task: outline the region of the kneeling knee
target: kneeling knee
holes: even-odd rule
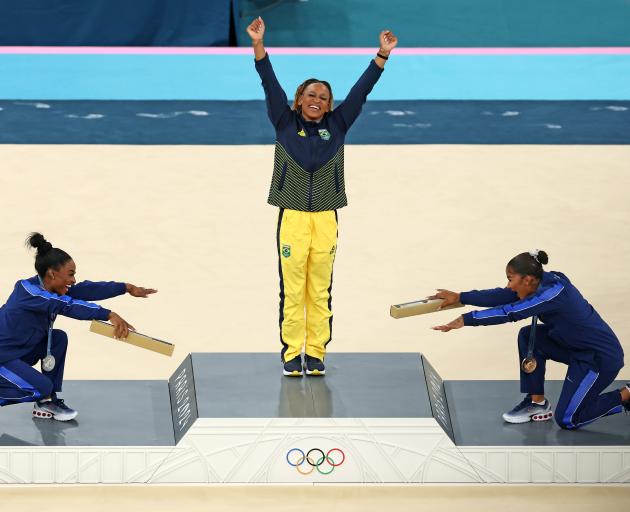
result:
[[[557,410],[556,413],[554,420],[555,419],[556,424],[562,429],[566,430],[570,430],[575,428],[571,421],[565,418],[564,418],[562,414],[558,414]]]
[[[55,350],[65,350],[68,345],[68,337],[65,331],[56,329],[54,329],[52,334],[53,338],[52,342]]]

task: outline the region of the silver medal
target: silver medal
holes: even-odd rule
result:
[[[50,354],[43,358],[42,362],[42,366],[43,370],[48,372],[53,370],[55,366],[55,359],[53,355]]]

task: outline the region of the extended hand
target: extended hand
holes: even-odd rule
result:
[[[442,299],[443,301],[439,308],[442,309],[451,305],[456,304],[460,301],[460,294],[458,293],[443,289],[438,289],[437,293],[427,298],[432,299]]]
[[[464,326],[464,321],[461,315],[459,317],[445,325],[437,326],[432,327],[433,330],[439,330],[437,331],[447,332],[454,329],[458,329]]]
[[[148,295],[152,294],[157,293],[158,290],[150,288],[139,287],[129,283],[126,283],[126,292],[135,297],[147,298]]]
[[[108,318],[114,327],[114,337],[118,339],[125,339],[128,335],[130,330],[135,332],[135,328],[127,322],[121,317],[117,314],[111,311]]]
[[[388,56],[391,51],[397,44],[398,40],[396,36],[389,30],[385,30],[380,33],[379,37],[379,41],[380,47],[379,52],[387,56]]]
[[[263,40],[265,29],[265,25],[263,19],[259,17],[254,19],[247,28],[247,32],[251,39],[254,44]]]

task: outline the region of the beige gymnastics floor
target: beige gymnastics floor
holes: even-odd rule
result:
[[[549,251],[551,268],[565,271],[617,332],[627,352],[630,347],[630,317],[626,312],[630,285],[629,146],[351,146],[346,149],[346,175],[350,206],[340,211],[340,236],[333,291],[334,338],[329,351],[422,351],[446,379],[516,379],[515,325],[464,329],[446,334],[432,331],[429,326],[453,319],[453,311],[395,321],[388,316],[389,304],[420,298],[439,286],[457,290],[504,285],[504,265],[512,255],[535,246]],[[20,146],[0,145],[0,186],[2,262],[0,299],[3,303],[17,279],[33,275],[33,256],[22,245],[28,231],[41,230],[52,242],[68,251],[76,260],[80,279],[119,279],[160,289],[151,299],[117,298],[106,303],[142,331],[174,342],[178,346],[172,359],[117,343],[88,332],[86,323],[59,317],[56,325],[68,330],[72,339],[65,377],[73,379],[166,379],[187,353],[195,351],[278,351],[277,310],[276,209],[266,204],[273,148],[268,146]],[[552,365],[548,376],[561,379],[564,369]]]
[[[503,266],[513,254],[537,246],[549,251],[551,268],[565,271],[616,330],[627,352],[630,347],[630,324],[626,303],[630,288],[629,175],[630,147],[486,146],[350,146],[345,155],[350,206],[340,212],[340,246],[335,270],[333,351],[423,351],[446,379],[516,379],[514,340],[518,326],[466,329],[443,335],[428,328],[455,316],[452,312],[395,321],[388,316],[389,304],[417,298],[439,286],[457,289],[504,285]],[[165,379],[189,351],[277,351],[277,285],[275,243],[276,210],[265,204],[272,160],[271,147],[0,146],[0,187],[2,259],[0,302],[8,295],[16,279],[34,274],[32,256],[22,246],[27,232],[40,229],[56,244],[70,252],[78,263],[80,279],[119,279],[160,288],[159,294],[146,301],[123,296],[108,303],[141,330],[174,341],[178,348],[172,360],[87,333],[87,324],[62,318],[56,324],[70,332],[72,346],[67,365],[68,379]],[[0,487],[0,500],[6,507],[27,512],[89,509],[94,511],[249,510],[341,509],[348,512],[379,510],[498,511],[557,510],[559,502],[574,511],[623,510],[630,498],[630,488],[622,487],[435,486],[431,487],[276,486],[272,487]],[[548,375],[561,379],[563,368],[552,365]]]
[[[503,486],[307,486],[224,486],[214,487],[186,486],[182,487],[166,486],[108,486],[0,488],[0,499],[7,510],[18,510],[22,512],[55,511],[126,512],[171,512],[175,510],[190,512],[226,511],[235,512],[267,511],[279,512],[339,510],[345,512],[365,512],[389,510],[400,512],[430,511],[435,512],[531,512],[555,512],[560,508],[574,512],[591,512],[595,509],[616,512],[626,510],[630,494],[630,488],[617,486],[602,487],[586,486],[559,487]]]

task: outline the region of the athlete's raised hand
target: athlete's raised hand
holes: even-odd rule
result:
[[[247,28],[247,32],[251,39],[253,44],[260,42],[262,42],[265,30],[265,25],[263,20],[260,16],[253,20]]]
[[[397,37],[389,30],[385,30],[380,33],[379,38],[379,42],[380,46],[379,53],[388,56],[392,49],[397,45],[398,41]]]

